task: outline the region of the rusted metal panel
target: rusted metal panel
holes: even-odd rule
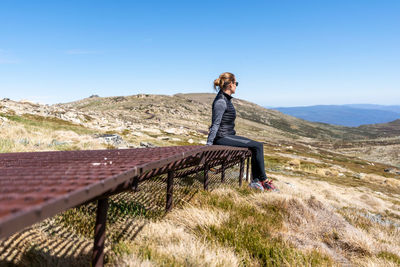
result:
[[[252,153],[246,148],[242,148],[223,146],[175,146],[173,147],[143,148],[134,149],[112,150],[71,151],[7,153],[0,154],[0,238],[8,236],[25,227],[65,210],[93,199],[112,194],[119,191],[131,189],[135,184],[156,175],[186,168],[199,166],[199,164],[207,162],[209,167],[215,166],[228,158],[230,162],[237,161],[244,156]]]

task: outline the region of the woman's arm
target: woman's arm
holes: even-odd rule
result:
[[[222,115],[223,115],[227,107],[226,103],[224,99],[218,99],[214,104],[212,113],[212,124],[210,128],[209,129],[209,134],[207,140],[207,145],[212,145],[215,138],[220,125],[222,119]]]

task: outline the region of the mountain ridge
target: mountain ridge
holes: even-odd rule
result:
[[[314,122],[318,122],[351,127],[357,127],[362,125],[382,123],[390,122],[400,118],[400,106],[383,106],[377,105],[355,104],[349,105],[318,105],[302,107],[284,107],[272,108],[285,114],[310,121]]]

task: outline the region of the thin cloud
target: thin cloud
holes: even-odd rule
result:
[[[102,54],[102,52],[101,51],[91,50],[75,49],[71,49],[64,52],[69,55],[81,55],[98,54]]]

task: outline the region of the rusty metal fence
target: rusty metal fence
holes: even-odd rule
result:
[[[252,152],[243,148],[220,146],[180,146],[121,150],[73,151],[0,154],[0,240],[4,244],[11,244],[8,237],[28,226],[61,212],[68,215],[68,209],[75,207],[84,213],[92,214],[96,212],[96,218],[93,224],[95,230],[92,262],[92,266],[102,266],[104,259],[105,227],[108,214],[113,214],[109,221],[114,222],[115,218],[123,218],[125,214],[136,215],[157,216],[183,201],[189,200],[201,186],[205,190],[218,183],[231,182],[233,178],[227,179],[227,170],[238,164],[236,182],[241,184],[244,176],[249,177],[249,159]],[[247,159],[247,167],[245,170],[245,159]],[[93,236],[93,229],[89,235]]]

